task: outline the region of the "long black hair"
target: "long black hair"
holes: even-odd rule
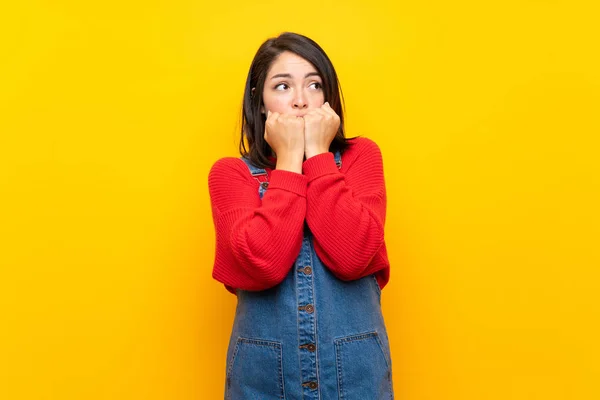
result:
[[[332,142],[329,150],[333,152],[338,151],[343,152],[349,144],[344,132],[343,103],[343,96],[336,72],[329,58],[320,46],[310,38],[296,33],[284,32],[277,37],[266,40],[259,48],[253,60],[247,76],[243,101],[242,117],[241,138],[239,147],[241,155],[247,158],[256,166],[262,168],[274,168],[275,164],[268,159],[272,150],[264,138],[266,115],[260,110],[264,106],[262,95],[267,74],[272,63],[282,52],[289,51],[305,59],[314,66],[322,79],[322,86],[324,94],[324,101],[329,103],[331,107],[340,118],[340,125],[335,137]]]

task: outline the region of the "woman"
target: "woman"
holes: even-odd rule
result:
[[[216,252],[213,276],[237,296],[238,303],[227,356],[225,395],[226,399],[347,399],[368,400],[393,398],[389,344],[380,306],[380,290],[389,281],[389,266],[384,239],[386,197],[381,153],[376,144],[365,138],[345,139],[339,84],[334,67],[319,45],[307,37],[291,32],[265,41],[258,50],[251,65],[244,94],[242,136],[240,146],[242,158],[224,158],[215,163],[209,174],[209,188],[216,235]]]

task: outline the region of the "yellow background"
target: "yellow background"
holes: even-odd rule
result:
[[[303,33],[321,43],[338,69],[347,104],[347,133],[373,138],[383,150],[389,203],[386,232],[393,277],[383,293],[383,307],[391,339],[396,397],[403,400],[600,399],[600,210],[599,146],[600,120],[599,11],[595,1],[555,0],[466,1],[353,1],[295,2],[273,1],[40,1],[3,2],[0,13],[0,399],[120,399],[222,399],[226,350],[236,299],[211,278],[214,238],[206,180],[209,168],[219,157],[235,155],[242,91],[250,61],[261,41],[286,29]]]

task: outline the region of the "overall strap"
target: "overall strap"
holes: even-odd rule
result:
[[[337,150],[334,154],[334,156],[335,162],[339,170],[340,169],[341,169],[342,164],[341,153],[338,151]]]
[[[268,177],[267,173],[265,169],[259,168],[253,165],[250,160],[245,157],[241,157],[247,166],[252,176],[258,183],[258,196],[262,199],[269,184]]]
[[[252,164],[250,160],[245,157],[241,157],[241,158],[245,163],[248,167],[252,176],[255,177],[260,176],[267,175],[266,169],[262,169],[257,167]]]

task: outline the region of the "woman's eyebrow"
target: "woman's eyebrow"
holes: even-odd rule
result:
[[[288,73],[279,73],[281,74],[277,74],[271,77],[271,79],[284,78],[292,79],[292,75]],[[319,76],[321,75],[317,72],[310,72],[305,75],[305,79],[312,76]]]

